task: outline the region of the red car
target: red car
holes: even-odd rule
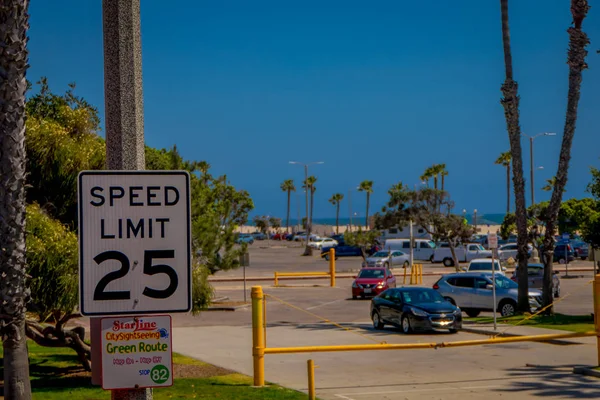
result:
[[[362,268],[352,284],[352,298],[355,299],[360,296],[362,298],[369,296],[375,296],[387,289],[396,287],[396,279],[388,268],[382,267],[369,267],[365,268]]]

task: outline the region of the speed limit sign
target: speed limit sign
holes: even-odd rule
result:
[[[191,250],[189,174],[185,171],[84,171],[79,174],[78,184],[80,312],[87,316],[128,315],[185,312],[191,310]]]

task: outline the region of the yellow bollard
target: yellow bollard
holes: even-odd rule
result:
[[[316,398],[315,383],[314,368],[315,370],[314,361],[310,358],[307,362],[308,376],[308,396],[309,400],[315,400]]]
[[[335,287],[335,275],[336,271],[335,260],[335,250],[332,246],[329,251],[329,266],[330,272],[329,270],[330,276],[330,285],[331,287]]]
[[[264,340],[264,323],[263,306],[264,298],[262,288],[261,286],[255,286],[251,288],[252,310],[252,333],[253,345],[252,352],[253,358],[254,386],[260,387],[264,386],[264,351],[265,347]]]
[[[406,284],[407,273],[407,269],[408,268],[404,267],[404,271],[403,284]]]
[[[597,336],[597,343],[598,363],[600,367],[600,274],[596,274],[595,276],[593,288],[594,313],[594,318],[595,328]]]
[[[276,272],[274,272],[274,286],[278,286],[278,273]]]
[[[419,264],[419,283],[422,284],[423,284],[423,265],[421,264]]]

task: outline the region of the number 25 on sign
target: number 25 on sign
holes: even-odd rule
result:
[[[80,309],[83,315],[91,316],[188,312],[191,307],[191,248],[189,174],[184,171],[85,171],[80,173],[78,189],[80,284]]]

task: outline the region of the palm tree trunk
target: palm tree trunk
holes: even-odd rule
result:
[[[437,190],[438,188],[438,176],[436,175],[432,178],[434,178],[434,189]]]
[[[338,199],[337,203],[336,212],[336,234],[339,234],[339,219],[340,203]]]
[[[370,198],[370,194],[368,191],[366,194],[366,205],[365,224],[365,229],[368,230],[368,225],[369,227],[368,220],[369,214]]]
[[[584,48],[590,43],[587,35],[580,29],[589,9],[587,0],[571,0],[571,10],[574,26],[567,29],[570,38],[567,64],[569,65],[568,92],[568,98],[565,123],[557,173],[555,177],[555,184],[547,211],[548,218],[544,240],[544,261],[543,298],[544,306],[549,305],[553,302],[553,271],[554,233],[556,229],[559,210],[562,202],[563,192],[567,182],[568,172],[572,143],[575,132],[582,79],[582,71],[588,67],[585,60],[588,51]],[[547,314],[553,312],[552,306],[546,310]]]
[[[31,399],[31,388],[29,376],[28,354],[25,329],[25,315],[29,291],[26,284],[25,202],[26,155],[25,150],[25,101],[26,83],[25,74],[28,67],[27,32],[29,27],[28,0],[5,0],[0,3],[0,53],[0,152],[0,250],[0,299],[0,333],[3,342],[4,386],[4,398],[8,400],[24,400]]]
[[[441,190],[444,191],[445,183],[445,175],[441,175]]]
[[[287,191],[287,208],[286,227],[286,233],[289,233],[289,228],[290,210],[291,195],[291,191],[289,188]]]
[[[507,177],[507,214],[510,213],[510,165],[507,165],[506,169]]]
[[[504,98],[501,100],[504,110],[511,150],[513,173],[513,180],[516,209],[515,213],[518,236],[517,242],[518,250],[517,258],[519,267],[518,272],[518,302],[517,309],[521,312],[529,312],[527,264],[527,226],[525,200],[525,184],[523,173],[520,124],[519,125],[519,108],[518,85],[513,79],[513,73],[508,12],[508,0],[501,0],[502,34],[506,80],[501,87]]]

